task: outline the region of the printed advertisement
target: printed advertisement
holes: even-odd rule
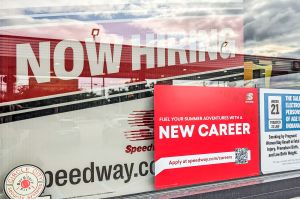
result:
[[[261,134],[261,165],[262,173],[266,174],[276,172],[295,170],[300,168],[300,90],[268,89],[260,89],[260,111],[261,115],[260,119],[261,125],[260,124]]]
[[[257,89],[249,88],[215,88],[192,86],[170,86],[156,85],[154,93],[154,119],[155,129],[154,133],[155,151],[154,155],[155,159],[155,188],[160,189],[195,184],[240,178],[259,175],[259,143],[258,110],[258,93]]]
[[[141,99],[69,112],[22,120],[0,124],[0,157],[1,161],[0,174],[0,186],[9,198],[23,198],[49,195],[53,198],[102,198],[149,191],[154,190],[153,135],[153,97]]]

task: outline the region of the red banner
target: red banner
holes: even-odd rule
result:
[[[162,86],[157,85],[154,93],[155,127],[155,185],[157,189],[174,187],[187,185],[240,178],[259,175],[259,142],[258,115],[258,94],[257,89],[249,88],[216,88],[200,87],[178,86]]]
[[[117,22],[89,25],[69,25],[63,24],[46,27],[30,27],[10,30],[0,31],[0,98],[0,102],[6,102],[66,94],[95,91],[115,85],[123,86],[130,83],[141,83],[147,80],[162,80],[175,77],[222,69],[242,66],[244,59],[241,53],[243,46],[243,21],[241,17],[235,18],[229,17],[213,18],[198,18],[194,18],[148,20],[133,22]],[[94,37],[90,34],[92,30],[99,30],[99,35]],[[166,24],[172,24],[172,30],[164,28]],[[15,34],[6,34],[11,31]],[[151,31],[149,26],[153,26]]]

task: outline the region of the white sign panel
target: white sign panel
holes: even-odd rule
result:
[[[35,118],[0,124],[0,157],[1,161],[0,174],[0,187],[4,187],[5,178],[13,168],[25,164],[37,166],[44,172],[46,179],[45,191],[41,196],[51,196],[51,198],[103,198],[149,191],[153,190],[153,176],[154,172],[153,155],[153,97],[101,106]],[[25,181],[26,187],[29,182]]]
[[[261,169],[263,174],[300,169],[300,90],[268,89],[260,89],[260,118],[261,140]]]

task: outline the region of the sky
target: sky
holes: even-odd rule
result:
[[[300,17],[300,0],[247,0],[243,3],[245,4],[244,25],[244,34],[245,46],[249,53],[258,54],[274,55],[275,56],[300,58],[300,25],[299,21]]]
[[[81,39],[89,36],[90,32],[82,30],[90,30],[91,28],[98,27],[105,32],[113,35],[117,38],[119,34],[126,35],[135,34],[139,32],[151,31],[158,34],[170,31],[186,31],[190,32],[195,29],[220,27],[225,24],[233,28],[243,36],[243,49],[245,54],[284,57],[300,59],[300,23],[298,22],[300,18],[300,0],[188,0],[184,1],[178,0],[154,0],[150,1],[130,0],[110,0],[108,4],[104,1],[94,0],[45,0],[41,1],[33,0],[1,0],[0,5],[0,34],[18,34],[33,35],[38,34],[42,37],[64,38],[76,36]],[[190,20],[182,20],[183,17],[192,19]],[[241,18],[244,24],[239,24]],[[57,31],[58,23],[61,28]],[[200,20],[196,21],[191,18],[195,18]],[[46,28],[40,28],[46,26]]]

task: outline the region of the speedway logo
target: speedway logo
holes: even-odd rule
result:
[[[37,198],[50,199],[50,196],[41,196],[45,189],[54,186],[62,187],[70,184],[73,185],[93,183],[114,180],[123,180],[124,183],[129,183],[133,178],[144,177],[150,175],[154,175],[154,161],[142,161],[138,163],[130,162],[132,163],[122,163],[111,165],[98,166],[94,162],[90,162],[90,165],[84,168],[74,168],[69,170],[61,169],[54,171],[43,171],[37,167],[32,165],[25,165],[19,166],[12,170],[6,177],[4,185],[4,190],[9,199]]]
[[[152,144],[148,145],[149,146],[145,145],[141,146],[127,145],[125,151],[125,152],[131,154],[142,152],[145,152],[154,151],[154,145]]]
[[[75,185],[83,183],[87,184],[89,183],[93,183],[105,181],[116,180],[121,180],[125,183],[129,183],[133,178],[143,177],[149,175],[154,175],[154,161],[142,161],[137,164],[133,162],[129,163],[123,163],[100,166],[96,165],[95,162],[90,162],[90,166],[83,168],[74,168],[69,170],[61,169],[54,171],[46,171],[45,174],[47,181],[46,187],[48,188],[56,185],[60,187],[68,185],[68,184]]]
[[[246,94],[246,103],[253,103],[254,101],[253,102],[254,98],[254,94],[250,92]]]
[[[132,141],[149,140],[153,140],[154,136],[153,132],[154,122],[154,110],[142,110],[140,111],[134,111],[130,114],[128,119],[128,123],[133,129],[129,131],[125,131],[125,136],[128,140]]]
[[[131,141],[133,142],[147,140],[153,140],[154,138],[153,130],[154,126],[154,110],[143,110],[139,111],[134,111],[129,115],[128,119],[128,123],[132,129],[124,132],[126,138]],[[125,153],[132,154],[141,152],[145,152],[154,151],[154,147],[153,143],[149,145],[132,145],[130,144],[125,147]]]

